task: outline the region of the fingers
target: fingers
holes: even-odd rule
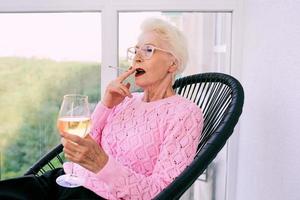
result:
[[[83,145],[85,143],[83,138],[80,137],[76,135],[71,134],[64,132],[63,133],[62,131],[61,136],[67,140],[72,141],[72,142],[77,144],[79,145]]]
[[[82,146],[75,143],[69,140],[67,140],[64,138],[62,138],[61,141],[64,147],[63,150],[65,154],[66,158],[72,161],[78,163],[80,163],[84,162],[86,156],[88,151],[88,149],[86,146]]]
[[[88,134],[83,138],[87,141],[92,142],[96,142],[94,138],[93,139],[92,135]]]
[[[117,93],[123,96],[124,97],[129,96],[127,97],[132,97],[132,96],[129,90],[130,84],[128,85],[129,84],[123,85],[125,84],[113,82],[111,89],[110,87],[111,92]]]
[[[126,85],[126,89],[127,87],[129,90],[130,86],[130,83],[128,83],[130,82],[126,83],[125,87]]]
[[[121,84],[120,88],[126,96],[131,97],[133,96],[131,94],[128,87],[127,86],[128,84],[125,85]]]
[[[82,146],[75,144],[74,143],[63,138],[62,139],[62,143],[64,146],[64,152],[67,159],[82,166],[83,167],[95,173],[97,173],[105,166],[108,161],[108,157],[104,151],[103,150],[90,135],[87,135],[84,139],[86,142],[86,146]]]
[[[121,82],[122,82],[128,77],[135,72],[135,68],[131,67],[129,69],[122,74],[116,79]]]
[[[111,92],[116,93],[119,95],[123,96],[121,97],[126,97],[127,96],[126,91],[125,92],[122,88],[121,90],[121,86],[117,87],[113,88],[112,87]]]
[[[62,145],[63,143],[64,149],[65,149],[72,152],[75,152],[79,150],[79,145],[75,143],[70,141],[63,138],[61,140]]]
[[[110,85],[111,85],[110,89],[111,91],[119,94],[123,96],[123,97],[128,96],[128,97],[132,97],[132,96],[129,90],[130,86],[130,83],[123,84],[122,82],[129,76],[135,72],[135,69],[132,67],[130,67],[127,71],[122,74],[113,81],[112,81]]]

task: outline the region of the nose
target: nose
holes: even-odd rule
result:
[[[133,63],[141,63],[143,60],[142,56],[140,52],[141,51],[137,51],[136,55],[135,56],[133,61],[135,62]]]

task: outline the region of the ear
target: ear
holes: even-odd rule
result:
[[[176,61],[172,61],[171,65],[169,67],[168,72],[171,73],[175,72],[177,69],[177,62]]]

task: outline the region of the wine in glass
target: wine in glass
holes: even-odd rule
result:
[[[60,110],[57,122],[57,126],[59,131],[79,136],[80,137],[85,137],[90,131],[90,126],[91,122],[90,117],[90,113],[88,100],[88,96],[75,94],[70,94],[64,96],[62,104]],[[56,180],[57,184],[61,186],[70,188],[77,187],[82,185],[84,180],[73,173],[73,162],[71,168],[71,174],[67,174],[59,176]]]

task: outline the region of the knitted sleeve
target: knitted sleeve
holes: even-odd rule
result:
[[[100,172],[96,175],[98,179],[106,183],[112,195],[117,199],[151,199],[175,179],[192,161],[195,155],[203,124],[202,112],[198,109],[193,111],[186,112],[181,115],[176,115],[178,116],[168,123],[164,136],[163,142],[161,146],[159,155],[155,166],[153,172],[149,177],[138,173],[122,165],[112,157],[109,157],[109,161]]]
[[[92,122],[91,133],[92,137],[100,144],[101,136],[102,131],[106,123],[107,119],[112,112],[113,108],[111,109],[102,104],[102,102],[99,102],[96,107],[91,117]]]

